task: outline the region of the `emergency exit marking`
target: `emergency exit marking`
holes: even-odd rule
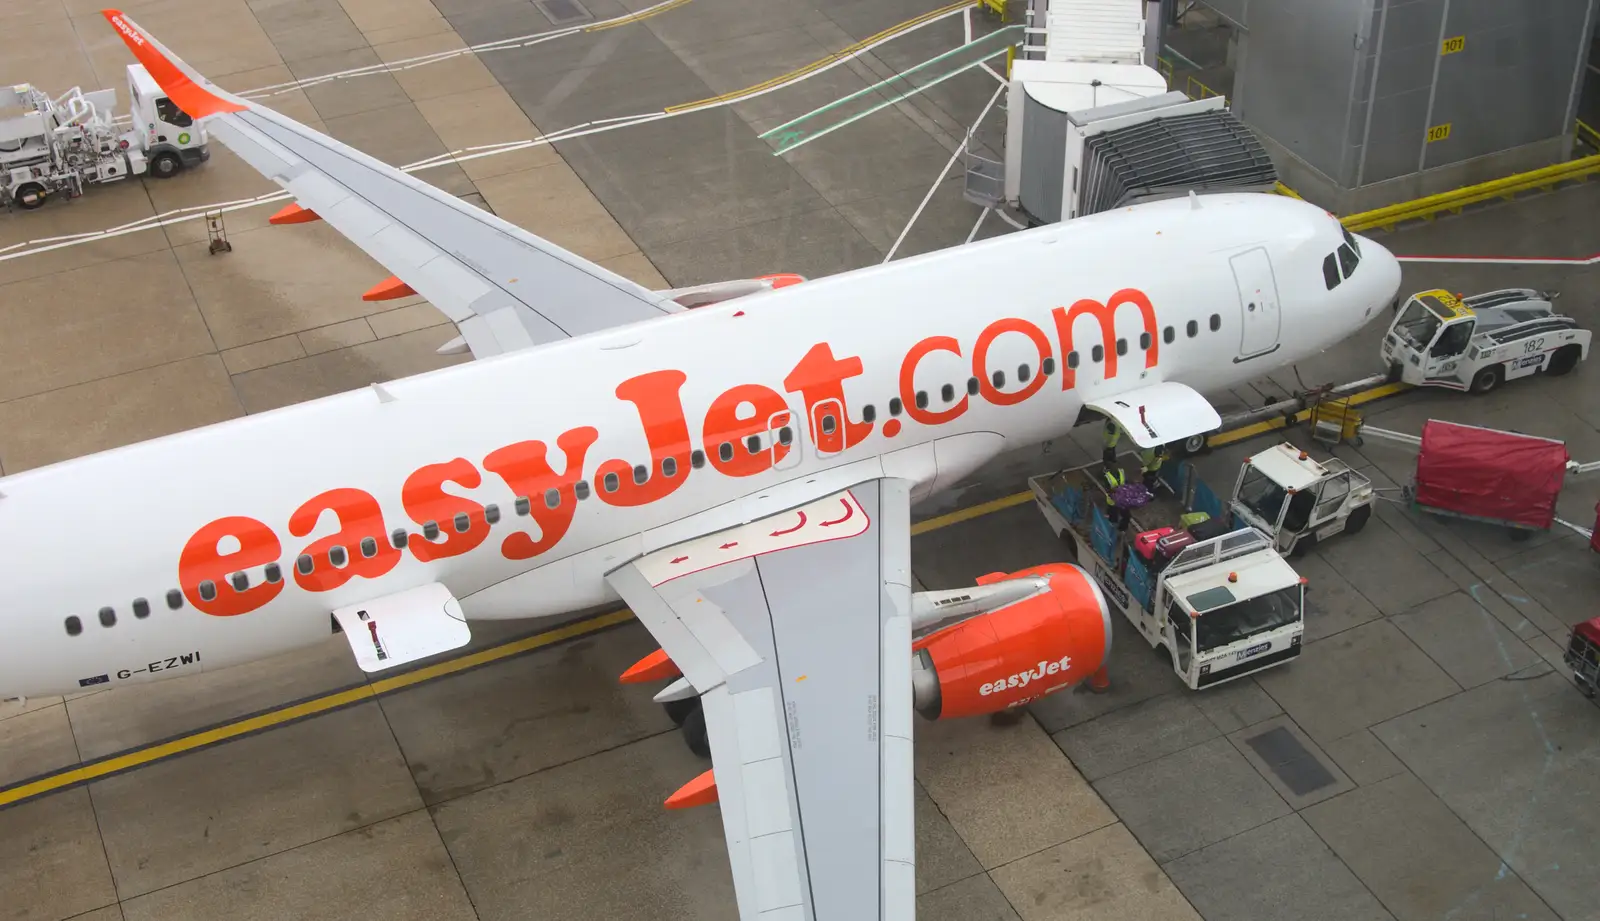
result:
[[[1427,142],[1431,143],[1444,140],[1450,136],[1452,123],[1445,123],[1440,125],[1434,126],[1429,128],[1427,134]]]
[[[1442,43],[1441,56],[1463,51],[1465,43],[1465,35],[1445,39]]]

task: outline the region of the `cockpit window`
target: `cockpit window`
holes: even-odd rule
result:
[[[1341,226],[1341,230],[1346,243],[1359,258],[1360,254],[1360,248],[1357,239],[1346,229]]]
[[[1336,257],[1334,253],[1330,253],[1326,257],[1323,264],[1323,272],[1327,289],[1331,290],[1338,286],[1342,280],[1339,271],[1336,261]]]
[[[1343,244],[1338,248],[1337,252],[1341,270],[1344,277],[1348,280],[1359,262],[1359,258],[1349,244]]]

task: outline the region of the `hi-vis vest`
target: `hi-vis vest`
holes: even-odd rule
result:
[[[1108,467],[1105,472],[1105,476],[1108,486],[1107,505],[1114,505],[1115,501],[1111,494],[1116,488],[1126,485],[1126,476],[1124,471],[1119,467]]]

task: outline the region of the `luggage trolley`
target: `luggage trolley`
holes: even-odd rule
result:
[[[1527,540],[1535,531],[1547,531],[1555,521],[1556,503],[1571,460],[1562,441],[1430,419],[1423,428],[1414,482],[1402,488],[1406,502],[1418,511],[1509,528],[1513,540]]]
[[[1600,684],[1600,616],[1573,626],[1562,660],[1573,670],[1574,681],[1587,697],[1594,697]]]

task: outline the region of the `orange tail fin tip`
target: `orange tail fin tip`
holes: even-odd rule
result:
[[[313,222],[321,219],[319,215],[314,211],[303,207],[298,204],[289,204],[269,217],[269,223],[273,225],[283,225]]]
[[[621,683],[629,684],[676,678],[682,674],[663,649],[658,649],[638,661],[620,676]]]
[[[378,301],[396,299],[416,294],[412,288],[397,277],[391,276],[364,293],[362,297],[364,301]]]
[[[686,809],[718,802],[718,793],[712,770],[708,770],[683,786],[665,801],[665,807],[669,809]]]

